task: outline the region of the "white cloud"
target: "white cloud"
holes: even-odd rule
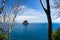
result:
[[[28,8],[24,6],[24,11],[22,15],[20,15],[20,12],[18,13],[19,15],[17,16],[15,20],[17,20],[15,21],[21,23],[25,20],[28,20],[29,23],[38,23],[47,22],[47,18],[45,14],[46,13],[41,13],[40,11],[30,8]]]
[[[46,22],[46,20],[45,19],[47,18],[45,18],[43,19],[41,15],[41,17],[39,16],[17,16],[16,21],[16,22],[20,22],[21,24],[24,20],[28,20],[29,23],[39,23]]]
[[[21,23],[25,20],[28,20],[29,23],[43,23],[47,22],[47,18],[45,13],[41,13],[40,11],[30,8],[27,8],[25,5],[24,7],[24,11],[22,15],[21,16],[19,11],[19,15],[16,17],[15,21],[19,23]],[[55,18],[55,12],[54,11],[56,10],[51,10],[52,22],[60,22],[60,18],[56,19]]]

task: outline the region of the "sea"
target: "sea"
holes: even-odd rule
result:
[[[23,25],[22,23],[18,23],[12,27],[12,30],[10,34],[10,40],[48,40],[48,23],[30,23],[27,25]],[[52,30],[52,31],[56,31],[60,26],[60,23],[52,23],[52,27],[53,25]]]

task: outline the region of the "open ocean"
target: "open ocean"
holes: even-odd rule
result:
[[[46,23],[31,23],[27,25],[24,25],[20,23],[16,24],[12,29],[12,32],[10,34],[10,39],[13,40],[48,40],[48,24]],[[60,27],[60,23],[53,23],[53,29],[52,27],[53,31],[55,31]]]

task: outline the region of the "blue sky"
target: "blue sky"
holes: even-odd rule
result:
[[[24,4],[23,5],[27,6],[29,8],[35,9],[39,11],[44,12],[39,0],[24,0]],[[44,3],[44,5],[46,5],[45,0],[43,1]]]
[[[40,11],[43,12],[43,10],[39,1],[40,0],[22,0],[24,6],[27,6],[29,8],[35,9]],[[6,6],[7,8],[9,4],[13,4],[11,5],[16,4],[13,2],[16,2],[18,4],[16,1],[18,0],[7,0],[6,3],[5,7]],[[0,8],[2,5],[2,0],[0,0]],[[44,2],[45,2],[45,1],[44,0]]]
[[[47,22],[47,18],[45,13],[39,1],[39,0],[22,0],[23,4],[21,7],[23,8],[23,11],[22,10],[18,12],[18,14],[15,20],[16,22],[22,23],[24,20],[28,20],[28,22],[30,22],[30,23],[46,23]],[[13,13],[13,11],[11,13],[10,10],[12,10],[17,7],[18,4],[20,4],[19,0],[18,1],[17,0],[8,0],[6,1],[6,4],[4,8],[6,11],[8,15],[9,12],[11,14]],[[52,22],[60,22],[59,20],[60,20],[60,18],[55,19],[55,16],[54,15],[55,15],[55,10],[54,9],[51,9]],[[46,5],[45,0],[42,1],[44,2],[44,6],[47,7],[45,6]],[[1,4],[1,0],[0,0],[0,4]],[[52,0],[50,2],[52,2]],[[23,12],[21,13],[21,11]],[[16,2],[19,2],[19,3]],[[1,5],[0,6],[1,7]],[[52,4],[52,3],[51,3]],[[13,5],[14,5],[14,6]],[[13,6],[13,7],[12,7]]]
[[[24,5],[30,8],[36,9],[37,10],[41,10],[43,8],[41,8],[39,0],[25,0],[25,1]]]

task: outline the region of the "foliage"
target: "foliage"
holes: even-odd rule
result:
[[[52,40],[60,40],[60,29],[59,27],[57,31],[52,33]]]
[[[0,40],[7,40],[8,39],[8,35],[6,34],[0,34]]]

